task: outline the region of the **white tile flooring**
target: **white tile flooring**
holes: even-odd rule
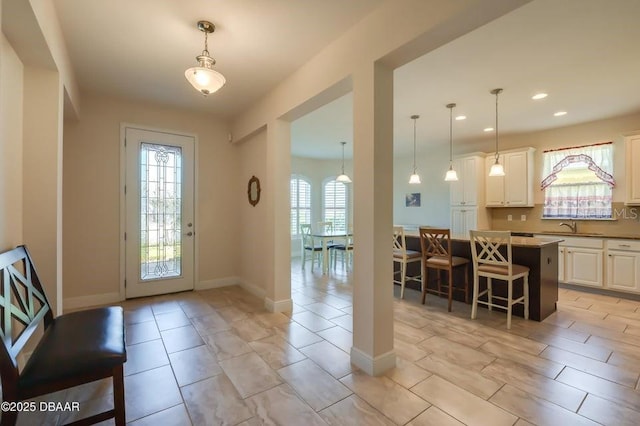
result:
[[[506,331],[505,313],[481,310],[479,320],[469,320],[469,306],[455,301],[452,314],[446,311],[446,300],[429,294],[426,305],[420,305],[418,292],[408,289],[405,300],[398,299],[398,287],[394,304],[395,349],[399,365],[381,377],[368,377],[350,364],[348,355],[352,340],[352,297],[350,277],[340,270],[328,276],[308,270],[302,273],[299,264],[292,267],[293,314],[267,313],[260,300],[238,287],[124,301],[127,329],[128,360],[125,369],[127,423],[131,425],[248,425],[269,424],[292,425],[528,425],[589,424],[640,425],[640,302],[561,289],[558,311],[542,323],[515,318],[511,332]],[[80,401],[83,413],[111,404],[111,383],[104,381],[40,399]],[[20,415],[19,425],[58,424],[77,419],[77,413],[48,414]]]

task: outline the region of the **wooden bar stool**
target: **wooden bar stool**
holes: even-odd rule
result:
[[[477,303],[486,304],[490,310],[494,307],[507,310],[507,329],[511,328],[512,305],[517,304],[524,304],[524,318],[529,319],[529,295],[528,282],[529,270],[527,266],[512,264],[512,247],[510,231],[470,231],[474,270],[474,278],[473,297],[471,318],[475,320],[477,313]],[[507,282],[507,298],[493,295],[492,279],[496,279]],[[513,281],[523,277],[523,296],[516,299],[513,298]],[[481,276],[487,278],[487,289],[479,294],[479,280]],[[494,299],[506,301],[506,306],[494,303]],[[487,293],[487,302],[482,301],[478,298]],[[506,247],[506,256],[499,251],[501,246]]]
[[[445,294],[448,295],[448,311],[451,312],[452,306],[453,290],[463,290],[465,294],[465,302],[468,303],[469,286],[468,277],[468,272],[469,260],[461,257],[452,256],[450,234],[450,229],[420,227],[419,231],[424,271],[423,269],[424,283],[422,294],[422,304],[425,303],[426,295],[428,288],[429,268],[437,269],[437,290],[430,290],[436,294],[441,295]],[[464,289],[454,287],[453,278],[453,270],[460,266],[464,266]],[[448,272],[448,284],[442,285],[441,272],[443,270]],[[447,292],[442,291],[443,286],[447,286]]]
[[[407,267],[409,263],[418,262],[422,262],[422,257],[419,251],[407,250],[404,228],[401,226],[394,226],[393,239],[393,261],[400,264],[400,270],[397,272],[394,271],[394,278],[393,282],[401,285],[401,292],[400,297],[404,298],[405,281],[415,281],[421,283],[421,288],[424,292],[424,282],[421,274],[413,276],[407,276]],[[395,278],[398,273],[400,274],[400,281]],[[422,264],[420,269],[422,272]]]

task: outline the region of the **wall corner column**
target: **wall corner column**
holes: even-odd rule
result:
[[[291,170],[291,156],[290,123],[280,119],[275,119],[267,123],[267,176],[262,189],[267,203],[267,215],[266,222],[268,227],[267,238],[271,245],[271,251],[265,255],[271,257],[266,264],[273,269],[268,270],[265,292],[265,307],[272,312],[280,312],[291,311],[293,307],[291,296],[291,254],[289,185]]]
[[[351,362],[370,375],[379,375],[394,367],[396,360],[393,344],[392,226],[393,222],[393,70],[379,63],[372,63],[358,68],[353,75],[354,99],[354,175],[353,182],[354,204],[354,235],[357,248],[354,252],[353,327],[353,346],[351,352]]]

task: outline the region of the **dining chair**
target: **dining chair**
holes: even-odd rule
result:
[[[410,263],[421,262],[420,271],[422,271],[422,256],[420,252],[407,249],[404,228],[401,226],[393,226],[393,246],[394,278],[393,280],[394,284],[400,284],[401,288],[400,298],[404,298],[405,285],[406,281],[416,281],[421,283],[421,290],[424,291],[424,283],[422,274],[410,276],[407,276],[407,268]],[[395,264],[400,263],[400,267],[399,271],[395,271]],[[400,280],[396,280],[396,275],[400,274]]]
[[[486,304],[490,311],[493,307],[507,310],[507,329],[511,329],[512,308],[514,304],[524,304],[524,318],[529,319],[529,290],[528,285],[529,267],[512,263],[512,244],[510,231],[472,231],[470,233],[471,250],[473,257],[474,276],[472,309],[471,318],[475,319],[477,315],[477,303]],[[494,296],[493,292],[492,283],[493,278],[507,283],[507,297]],[[522,277],[522,296],[514,299],[513,294],[513,283]],[[487,281],[487,288],[479,293],[479,277],[485,277]],[[494,299],[505,301],[507,306],[494,303]],[[482,301],[478,298],[486,294],[488,301]]]
[[[450,229],[420,227],[419,229],[422,257],[424,284],[422,294],[422,304],[425,304],[426,293],[430,291],[441,296],[448,295],[448,311],[451,312],[452,308],[453,290],[464,290],[465,298],[465,302],[468,303],[469,286],[468,273],[469,259],[452,255],[450,233]],[[456,288],[454,285],[453,275],[454,268],[464,266],[464,288]],[[429,269],[433,269],[437,270],[437,289],[429,290]],[[447,271],[448,277],[448,283],[443,285],[441,274],[442,270]],[[442,291],[442,286],[446,286],[447,292]]]
[[[354,247],[353,242],[353,235],[351,230],[349,233],[343,237],[336,238],[333,245],[331,249],[333,254],[332,258],[333,260],[333,266],[334,270],[336,269],[337,259],[338,252],[341,256],[342,265],[343,269],[348,269],[352,265],[353,259],[353,251]]]
[[[300,230],[302,237],[302,269],[304,271],[307,260],[307,253],[310,253],[311,266],[311,270],[313,273],[314,262],[317,262],[320,267],[320,261],[323,248],[321,244],[315,242],[312,233],[312,228],[310,224],[300,224]]]

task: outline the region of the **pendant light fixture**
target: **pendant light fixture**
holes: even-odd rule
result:
[[[336,181],[346,183],[350,183],[352,182],[350,178],[345,174],[344,169],[344,147],[346,143],[347,142],[343,141],[339,143],[342,145],[342,164],[341,173],[336,179]]]
[[[416,168],[416,120],[421,117],[418,115],[412,115],[411,118],[414,122],[413,147],[413,173],[410,177],[409,184],[420,184],[421,182],[420,177],[417,173]]]
[[[447,172],[446,171],[445,181],[458,181],[458,177],[456,172],[453,168],[452,161],[452,133],[453,109],[457,105],[454,103],[450,103],[445,106],[450,110],[450,130],[449,134],[450,156],[450,166]]]
[[[496,146],[495,159],[495,163],[491,167],[490,171],[489,176],[505,176],[504,168],[502,164],[499,163],[498,135],[498,95],[504,90],[500,88],[497,88],[490,91],[490,93],[495,95],[496,102],[495,103],[496,107],[495,120],[495,138]]]
[[[196,28],[205,33],[205,40],[204,49],[200,55],[196,57],[199,66],[191,67],[185,71],[185,77],[194,88],[206,96],[219,90],[226,82],[225,77],[221,74],[213,69],[216,62],[210,55],[208,49],[208,34],[215,32],[215,26],[211,22],[205,21],[199,21]]]

